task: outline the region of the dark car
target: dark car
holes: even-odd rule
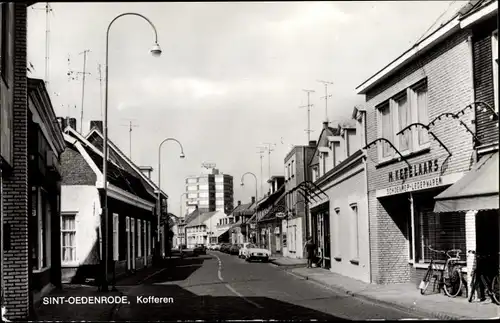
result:
[[[195,245],[194,251],[193,249],[194,254],[199,255],[206,255],[206,246],[202,244],[199,244]]]
[[[241,245],[235,244],[234,244],[230,247],[229,252],[232,255],[238,255],[239,253],[240,248],[241,250]]]
[[[221,251],[225,253],[229,253],[229,250],[231,246],[231,244],[227,243],[225,243],[221,245]]]

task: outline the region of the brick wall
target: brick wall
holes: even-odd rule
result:
[[[22,3],[10,3],[14,8],[15,25],[14,40],[14,73],[13,96],[13,166],[12,173],[4,180],[3,185],[4,224],[11,225],[11,250],[4,250],[4,264],[5,301],[8,319],[25,318],[29,315],[29,291],[28,234],[28,176],[27,142],[28,118],[26,64],[26,44],[27,16],[26,5]]]
[[[76,148],[72,146],[67,146],[65,150],[60,157],[61,170],[62,182],[63,185],[95,185],[96,180],[96,176],[93,170],[88,164],[84,158]]]
[[[493,71],[492,48],[492,42],[491,37],[492,33],[497,27],[496,17],[478,25],[473,31],[473,52],[475,101],[482,101],[494,107],[498,104],[494,100]],[[499,133],[496,125],[497,121],[490,120],[491,112],[483,112],[483,106],[477,106],[475,111],[476,115],[476,130],[481,146],[499,142]]]
[[[367,139],[369,143],[378,137],[377,120],[375,107],[411,85],[426,77],[428,84],[428,102],[429,122],[443,112],[456,113],[473,101],[471,61],[469,45],[467,41],[470,31],[461,31],[445,40],[431,51],[366,94],[367,122]],[[377,163],[377,147],[373,146],[368,151],[368,199],[370,218],[370,243],[372,251],[372,281],[376,283],[403,282],[410,282],[410,272],[408,266],[408,242],[403,224],[397,222],[376,197],[376,191],[397,184],[388,182],[388,172],[405,167],[405,162],[394,162],[381,167],[375,167]],[[472,136],[455,120],[447,118],[440,120],[431,129],[453,154],[442,167],[442,175],[468,171],[473,163],[472,146]],[[430,151],[407,159],[412,164],[438,158],[441,164],[447,155],[446,151],[430,137]],[[469,110],[461,118],[470,128],[473,112]],[[420,176],[416,179],[421,180],[438,175],[434,173]],[[390,272],[394,274],[383,275]],[[411,182],[414,178],[405,182]]]

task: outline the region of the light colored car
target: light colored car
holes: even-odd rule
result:
[[[258,260],[265,262],[269,261],[271,254],[269,250],[261,248],[254,246],[254,248],[247,248],[245,256],[245,260],[247,261]]]
[[[220,247],[221,248],[220,244],[216,244],[213,246],[213,250],[220,251]]]
[[[241,248],[240,248],[238,257],[243,259],[246,258],[246,254],[248,250],[248,248],[257,248],[257,246],[251,243],[245,242],[247,243],[243,243]]]

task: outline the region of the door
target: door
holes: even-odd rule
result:
[[[330,220],[329,213],[327,210],[323,215],[323,220],[324,226],[323,224],[324,234],[324,267],[328,269],[331,268],[331,260],[330,229]]]
[[[127,215],[126,220],[126,249],[127,247],[126,254],[127,266],[127,270],[131,270],[131,260],[130,235],[130,219]]]
[[[131,242],[131,269],[134,270],[136,269],[135,262],[136,257],[135,248],[136,244],[135,243],[136,238],[135,231],[135,219],[131,218],[131,230],[130,234]]]

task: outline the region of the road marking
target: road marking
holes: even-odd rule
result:
[[[260,309],[264,308],[263,307],[256,303],[251,300],[250,300],[238,292],[233,288],[226,282],[223,284],[232,292],[236,295],[244,300],[250,304]],[[220,258],[216,255],[214,253],[214,255],[218,260],[218,277],[223,283],[223,278],[221,273],[222,267],[222,262]]]
[[[166,270],[168,268],[164,268],[162,269],[161,269],[151,274],[144,279],[142,280],[138,283],[139,285],[142,284],[150,278]]]

